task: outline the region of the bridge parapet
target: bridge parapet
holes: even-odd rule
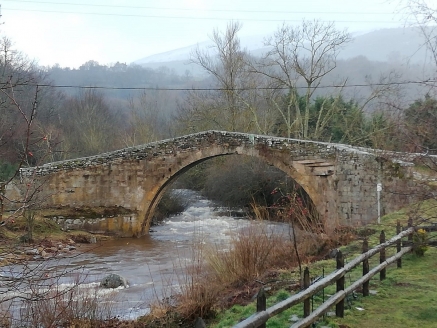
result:
[[[221,144],[227,146],[259,146],[263,145],[271,149],[284,150],[290,151],[296,161],[306,159],[313,154],[316,157],[325,156],[333,156],[336,150],[342,150],[348,153],[357,152],[374,156],[374,150],[370,149],[348,146],[341,144],[275,137],[260,135],[232,132],[210,130],[185,136],[154,142],[148,144],[130,147],[114,151],[91,156],[49,163],[36,167],[22,168],[21,172],[23,176],[29,176],[35,173],[41,176],[64,170],[77,169],[82,169],[97,165],[105,165],[118,160],[143,160],[165,155],[175,154],[177,152],[187,152],[202,148],[206,145],[214,144]]]

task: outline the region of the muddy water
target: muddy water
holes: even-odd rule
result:
[[[183,196],[190,200],[190,205],[182,214],[167,218],[162,225],[153,227],[149,235],[138,239],[121,239],[102,242],[86,252],[72,258],[53,261],[47,261],[45,269],[49,275],[55,276],[57,272],[71,271],[60,283],[67,286],[71,284],[72,279],[80,279],[82,287],[86,290],[97,290],[101,296],[109,291],[97,287],[102,278],[111,273],[117,273],[128,280],[128,288],[121,287],[110,291],[110,306],[112,313],[124,319],[135,318],[148,312],[150,303],[158,299],[169,296],[176,291],[183,282],[182,268],[191,262],[193,258],[192,251],[193,245],[212,244],[222,248],[227,248],[232,234],[250,224],[249,221],[236,218],[231,216],[222,208],[218,208],[210,201],[189,190],[182,190]],[[283,230],[278,224],[268,224],[272,229]]]
[[[210,201],[203,198],[193,191],[183,190],[184,196],[190,200],[190,205],[182,214],[170,217],[164,221],[162,225],[153,227],[149,235],[139,239],[122,239],[105,242],[85,256],[75,265],[85,265],[90,281],[98,281],[103,276],[110,273],[116,273],[128,279],[129,287],[118,289],[116,297],[118,307],[117,312],[126,318],[135,317],[147,313],[150,303],[158,298],[167,297],[176,291],[184,279],[183,269],[193,260],[192,249],[200,244],[212,244],[226,248],[233,233],[240,228],[248,225],[248,221],[235,218],[229,215],[225,215],[226,211],[222,208],[217,207]]]

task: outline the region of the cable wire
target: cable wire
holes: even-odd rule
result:
[[[39,84],[27,84],[33,86],[55,88],[66,88],[89,89],[118,90],[144,90],[167,91],[240,91],[263,90],[286,90],[291,89],[288,87],[259,87],[237,88],[230,89],[228,88],[194,88],[196,87],[188,88],[186,87],[180,88],[152,87],[124,87],[106,86],[66,85],[44,84],[37,83]],[[367,87],[399,85],[418,84],[423,84],[431,86],[433,83],[437,83],[437,80],[424,80],[422,81],[411,81],[395,82],[383,83],[361,84],[337,85],[329,85],[309,87],[312,89],[343,88],[358,87]],[[305,86],[297,86],[292,89],[309,89]]]
[[[107,16],[130,17],[153,18],[178,19],[201,20],[222,20],[227,21],[232,20],[262,22],[301,22],[301,19],[278,19],[256,18],[234,18],[225,17],[211,17],[181,16],[166,16],[162,15],[130,14],[89,12],[62,11],[50,10],[22,9],[2,7],[3,10],[30,12],[54,13],[59,14],[69,14],[92,15]],[[336,20],[337,23],[368,23],[372,24],[379,23],[384,23],[399,24],[399,22],[393,21],[380,21],[348,20]],[[331,21],[325,20],[319,20],[326,23]]]
[[[183,8],[158,7],[150,6],[131,6],[121,5],[95,4],[83,3],[61,2],[40,1],[18,0],[2,0],[5,1],[22,3],[39,4],[64,5],[70,6],[93,7],[111,8],[122,9],[141,9],[164,10],[187,11],[195,11],[195,9]],[[201,9],[202,12],[223,12],[246,13],[264,13],[297,14],[331,14],[352,15],[356,14],[363,15],[389,15],[394,13],[386,12],[349,12],[331,11],[327,12],[319,11],[291,11],[269,10],[241,10],[219,9]]]

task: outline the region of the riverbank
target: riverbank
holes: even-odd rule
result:
[[[411,252],[403,257],[402,269],[396,268],[396,263],[387,267],[387,278],[381,282],[378,275],[370,280],[370,296],[363,298],[359,290],[345,300],[346,308],[344,318],[336,318],[334,309],[330,310],[327,315],[321,318],[315,327],[364,327],[398,328],[405,327],[434,327],[437,320],[437,307],[435,303],[437,296],[437,264],[435,260],[437,253],[436,248],[428,248],[422,257]],[[417,208],[410,208],[389,214],[383,217],[380,224],[374,224],[357,229],[357,235],[362,237],[344,246],[339,247],[346,258],[346,262],[360,255],[363,236],[368,238],[371,247],[378,244],[380,232],[384,230],[388,239],[396,234],[396,223],[399,219],[402,225],[406,227],[408,218],[419,213]],[[231,327],[240,321],[248,317],[256,311],[256,305],[254,301],[244,306],[236,305],[225,311],[218,314],[216,318],[208,322],[208,327],[219,328]],[[267,327],[284,327],[289,326],[303,316],[303,304],[299,304],[270,319],[267,323]],[[312,263],[308,262],[304,265],[310,269],[311,280],[335,271],[335,260],[323,260]],[[277,291],[267,290],[267,306],[271,306],[295,293],[286,288]],[[437,203],[433,201],[421,203],[420,218],[435,218],[437,211]],[[335,293],[335,286],[330,286],[313,298],[311,303],[314,310],[331,295]],[[357,279],[362,273],[360,267],[345,276],[346,286]],[[299,279],[295,272],[283,273],[283,278]],[[379,256],[374,256],[369,263],[371,268],[379,264]],[[394,253],[395,249],[387,249],[387,255]],[[429,238],[435,238],[435,234],[429,234]]]
[[[272,291],[284,288],[294,290],[299,288],[299,281],[284,278],[284,274],[297,266],[297,252],[299,254],[301,261],[313,261],[325,255],[333,245],[333,240],[323,236],[302,233],[298,235],[297,251],[291,240],[291,233],[288,225],[258,221],[234,220],[228,217],[220,217],[212,218],[211,208],[199,209],[208,204],[199,198],[199,203],[186,213],[185,219],[179,223],[170,219],[161,233],[162,243],[168,245],[174,245],[175,240],[174,231],[179,229],[181,241],[187,238],[186,233],[193,234],[193,242],[182,244],[191,248],[189,258],[170,265],[178,272],[172,284],[181,288],[162,298],[157,296],[151,307],[151,312],[149,316],[137,319],[137,324],[149,327],[177,327],[184,326],[191,327],[194,320],[199,315],[206,319],[213,317],[219,312],[236,304],[249,304],[262,283]],[[53,240],[57,242],[71,238],[71,233],[81,237],[81,232],[69,232],[61,231],[49,221],[43,219],[35,225],[34,234],[35,244],[26,244],[26,247],[33,247],[42,241]],[[220,229],[229,234],[226,248],[230,248],[230,252],[223,252],[223,247],[214,247]],[[25,229],[20,231],[19,227],[24,227],[23,222],[13,222],[16,226],[7,231],[14,232],[15,242],[25,235]],[[133,253],[125,254],[126,243],[133,244],[133,239],[120,243],[121,256],[125,259]],[[130,265],[139,267],[138,257],[133,256]],[[126,289],[126,292],[132,295],[132,289],[139,285],[137,279],[137,284]],[[192,221],[193,213],[197,216],[202,213],[198,218]],[[101,252],[92,252],[99,258]],[[111,271],[117,272],[115,267],[111,265]],[[234,229],[229,230],[230,225],[235,225]],[[205,225],[205,229],[201,229],[201,225]]]
[[[200,316],[206,320],[208,327],[229,327],[248,316],[254,312],[254,298],[260,287],[264,286],[268,296],[270,305],[295,293],[300,289],[299,268],[295,250],[290,238],[290,231],[284,231],[285,226],[278,230],[285,232],[278,240],[278,236],[263,229],[259,221],[254,221],[239,232],[231,237],[228,252],[223,252],[223,248],[215,248],[203,243],[209,239],[205,234],[198,234],[197,243],[193,243],[193,255],[184,262],[180,261],[176,271],[187,273],[179,275],[174,282],[179,286],[178,290],[161,298],[157,297],[151,308],[151,315],[132,321],[121,321],[125,327],[179,327],[184,326],[191,327],[196,317]],[[381,225],[372,225],[356,229],[342,229],[337,231],[337,235],[331,237],[302,234],[298,235],[298,250],[302,267],[309,266],[313,278],[331,272],[334,268],[334,261],[327,259],[319,260],[329,256],[329,250],[338,246],[340,242],[348,245],[341,247],[347,261],[360,253],[362,236],[369,236],[372,245],[376,243],[381,227],[385,230],[388,238],[395,234],[396,219],[401,219],[404,224],[410,212],[404,211],[383,217]],[[172,230],[183,229],[179,238],[186,239],[185,233],[200,228],[198,221],[207,226],[212,224],[217,235],[217,223],[226,221],[206,219],[211,217],[211,213],[207,211],[196,221],[190,221],[193,213],[199,214],[199,207],[194,206],[186,215],[186,220],[180,222],[170,219],[160,233],[164,233],[156,240],[165,245],[173,245],[177,248]],[[137,256],[132,256],[133,240],[119,240],[109,252],[114,254],[114,249],[120,249],[120,256],[111,260],[118,260],[131,256],[131,270],[140,266],[138,259],[145,257],[139,252]],[[297,307],[271,321],[270,327],[280,327],[290,325],[290,319],[299,317],[301,308]],[[45,232],[38,232],[38,236],[44,240],[50,239],[49,234],[56,240],[65,240],[72,233],[81,236],[80,232],[66,232],[53,229],[48,226]],[[371,281],[371,289],[376,291],[376,296],[389,294],[377,285],[378,281]],[[328,317],[324,323],[333,327],[344,322]],[[143,290],[146,285],[138,285],[125,289],[132,297],[132,288]],[[405,287],[403,281],[395,280],[392,287]],[[94,247],[90,244],[82,244],[74,252],[82,252],[84,247]],[[355,311],[352,305],[346,312],[347,316]],[[430,249],[424,258],[434,254]],[[371,302],[373,295],[362,301]],[[96,252],[94,256],[100,258],[103,254]],[[14,232],[16,241],[21,233]],[[111,271],[118,272],[115,267],[111,265]],[[315,308],[320,299],[315,298]],[[357,303],[357,307],[367,308]],[[117,327],[113,321],[110,326]],[[137,240],[139,246],[144,243]],[[390,267],[387,278],[390,279]],[[125,250],[128,243],[130,250]],[[331,293],[327,288],[326,295]],[[151,275],[149,268],[147,276]],[[359,302],[359,297],[353,300]],[[388,300],[382,297],[383,302]],[[414,283],[412,288],[418,285]],[[234,222],[251,223],[238,221]]]
[[[6,225],[0,226],[0,266],[5,265],[21,263],[29,261],[39,261],[62,257],[73,256],[98,246],[100,242],[113,237],[100,234],[93,234],[82,231],[62,231],[60,227],[51,220],[40,217],[35,217],[33,224],[32,240],[29,240],[28,226],[24,218],[19,218],[7,221]]]
[[[299,263],[310,263],[329,256],[330,251],[341,243],[346,243],[356,236],[351,229],[337,229],[334,235],[317,234],[300,231],[296,233],[296,243],[293,242],[292,232],[289,225],[281,226],[281,230],[274,234],[263,228],[260,221],[252,221],[252,224],[235,234],[226,250],[205,245],[199,246],[189,264],[181,269],[187,273],[184,279],[179,281],[180,291],[169,298],[157,301],[151,308],[151,313],[142,319],[146,327],[177,327],[181,326],[192,327],[197,317],[202,317],[207,323],[208,327],[213,324],[219,314],[234,306],[240,307],[252,303],[261,285],[270,293],[285,290],[292,293],[300,289],[299,268]]]

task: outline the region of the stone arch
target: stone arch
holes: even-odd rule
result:
[[[194,162],[182,168],[177,171],[161,185],[155,194],[150,202],[146,207],[144,211],[144,218],[141,225],[141,234],[146,233],[150,226],[153,215],[158,204],[164,194],[167,190],[170,185],[180,176],[186,172],[191,168],[205,161],[216,157],[230,155],[228,154],[224,154],[222,155],[218,155],[205,158]],[[147,203],[149,202],[145,201],[147,205]]]
[[[194,160],[187,159],[178,169],[165,177],[155,186],[155,191],[149,201],[146,195],[143,201],[143,210],[139,211],[140,217],[142,221],[141,228],[141,234],[147,233],[156,207],[169,186],[180,176],[196,165],[213,158],[218,157],[232,155],[244,155],[257,158],[275,167],[283,172],[290,177],[303,188],[313,203],[321,218],[327,210],[325,202],[320,201],[321,198],[316,196],[318,191],[316,187],[320,182],[313,183],[316,179],[306,177],[304,165],[300,169],[299,164],[292,164],[287,155],[278,156],[275,153],[256,150],[252,147],[247,147],[241,146],[233,150],[221,147],[209,147],[207,152],[199,156],[197,152]]]

